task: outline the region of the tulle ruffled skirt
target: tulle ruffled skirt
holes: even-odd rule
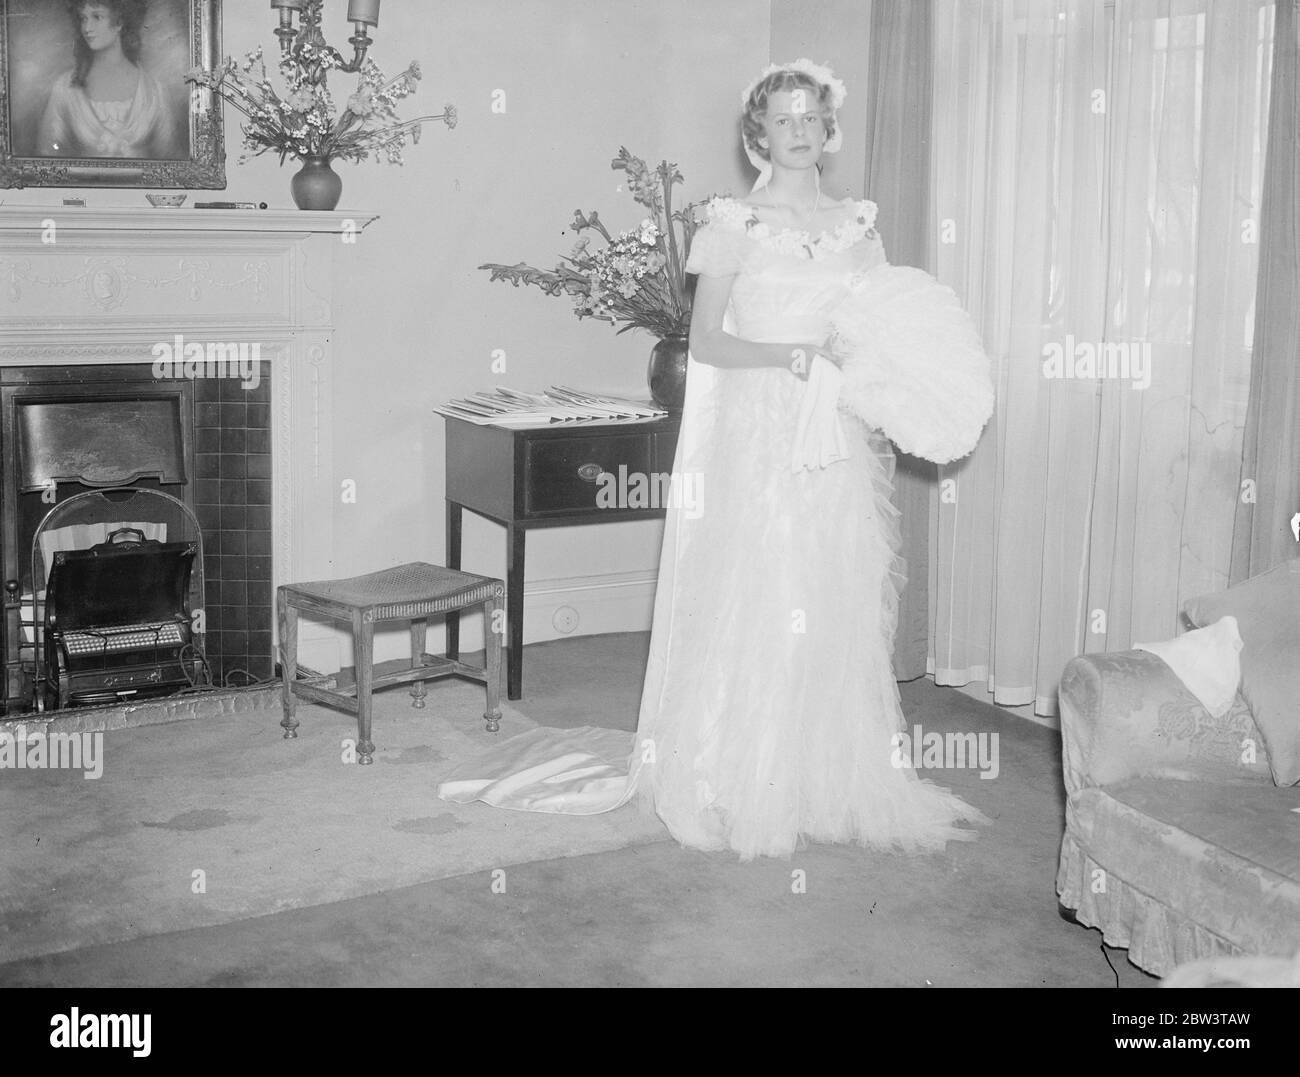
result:
[[[817,471],[792,473],[789,460],[799,386],[785,370],[711,371],[713,383],[697,435],[678,465],[694,473],[700,497],[696,519],[670,521],[633,767],[636,798],[644,810],[654,810],[680,842],[696,849],[732,849],[743,858],[789,855],[808,841],[845,842],[898,850],[937,849],[975,833],[956,824],[984,818],[952,794],[893,764],[903,720],[891,656],[904,570],[899,557],[898,513],[890,499],[894,460],[888,441],[845,414],[851,457]]]

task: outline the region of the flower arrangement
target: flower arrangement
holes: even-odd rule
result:
[[[676,165],[663,160],[654,170],[622,147],[610,167],[626,173],[628,187],[635,200],[651,212],[634,228],[612,236],[594,210],[587,214],[577,209],[571,227],[576,234],[591,229],[604,238],[605,247],[591,250],[591,237],[583,237],[553,270],[537,269],[522,262],[515,265],[488,263],[477,267],[491,272],[490,279],[538,286],[549,295],[573,297],[575,315],[624,324],[618,333],[640,328],[662,338],[689,332],[692,298],[684,269],[698,224],[694,210],[708,200],[688,204],[679,211],[672,208],[672,187],[684,180]]]
[[[279,153],[281,165],[287,157],[320,157],[358,162],[381,152],[389,163],[402,165],[402,150],[408,140],[418,143],[422,123],[442,119],[450,129],[458,121],[455,107],[447,104],[443,113],[399,122],[395,103],[413,92],[422,74],[415,60],[398,76],[388,80],[373,60],[367,59],[360,68],[358,86],[339,113],[325,80],[329,71],[343,66],[342,56],[328,45],[301,43],[278,64],[286,89],[278,94],[268,77],[260,46],[246,55],[242,63],[227,57],[214,71],[195,67],[185,81],[211,88],[247,118],[242,127],[245,151],[240,162],[269,151]]]

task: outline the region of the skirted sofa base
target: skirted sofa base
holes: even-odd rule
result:
[[[1241,694],[1227,714],[1213,718],[1160,657],[1139,650],[1079,656],[1066,665],[1060,691],[1066,818],[1057,877],[1059,902],[1082,924],[1100,929],[1107,943],[1128,948],[1132,963],[1160,977],[1192,959],[1253,955],[1291,958],[1300,947],[1300,811],[1300,785],[1279,787],[1272,780],[1260,733]]]
[[[1148,972],[1163,976],[1182,963],[1206,957],[1291,953],[1300,947],[1300,816],[1300,788],[1281,789],[1250,779],[1217,783],[1141,778],[1079,791],[1069,802],[1057,880],[1060,903],[1073,911],[1080,923],[1100,929],[1107,944],[1128,948],[1131,961]]]

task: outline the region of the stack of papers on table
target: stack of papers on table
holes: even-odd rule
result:
[[[434,409],[437,413],[482,425],[527,426],[547,424],[646,420],[666,416],[667,412],[657,406],[615,397],[603,397],[560,386],[553,386],[543,393],[531,393],[500,387],[489,392],[476,393],[466,398],[452,400]]]

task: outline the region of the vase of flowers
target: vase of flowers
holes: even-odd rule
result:
[[[604,241],[604,246],[593,250],[590,235],[579,239],[572,252],[551,270],[538,269],[522,262],[512,265],[489,263],[478,267],[490,271],[490,279],[537,286],[550,295],[571,297],[577,318],[594,318],[619,325],[618,334],[640,328],[659,339],[651,355],[648,377],[652,398],[669,411],[680,410],[684,396],[687,342],[693,293],[684,270],[698,223],[694,213],[707,199],[673,210],[672,188],[684,180],[676,165],[664,160],[653,170],[623,147],[610,166],[625,173],[632,198],[650,211],[636,227],[611,236],[595,210],[588,214],[576,209],[571,228],[574,232],[595,231]]]
[[[285,86],[277,92],[268,77],[260,46],[239,62],[227,57],[214,71],[196,67],[185,80],[211,88],[245,116],[242,128],[244,152],[239,161],[271,151],[279,154],[281,165],[292,156],[304,165],[290,183],[295,202],[301,209],[333,209],[339,199],[343,180],[330,168],[333,161],[361,162],[372,154],[393,164],[402,164],[402,151],[407,142],[417,143],[424,123],[441,119],[449,129],[456,125],[456,108],[446,104],[443,113],[399,121],[395,103],[413,93],[421,77],[420,65],[413,60],[398,76],[388,79],[372,59],[360,66],[356,88],[339,111],[327,83],[328,72],[344,67],[342,55],[322,42],[298,41],[278,65]]]

